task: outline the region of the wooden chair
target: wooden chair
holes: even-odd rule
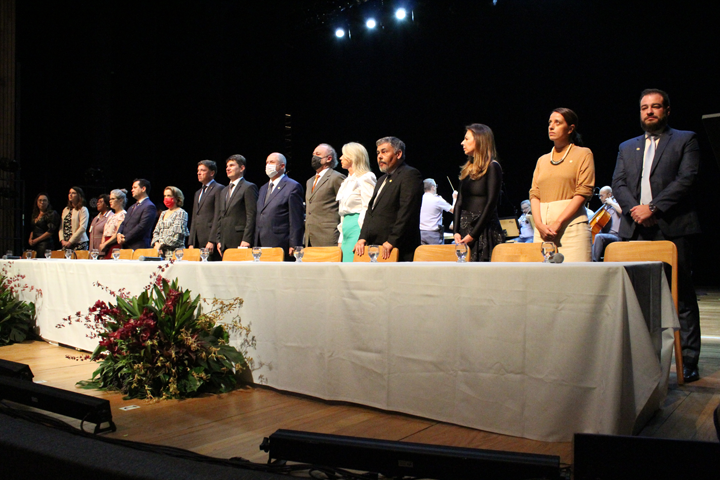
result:
[[[377,262],[381,263],[392,262],[398,262],[399,256],[399,251],[397,248],[393,248],[388,259],[382,259],[382,253],[378,254]],[[364,255],[358,256],[356,252],[353,258],[353,262],[370,262],[370,258],[367,252],[368,246],[366,244]],[[382,252],[382,246],[381,249]]]
[[[75,250],[73,258],[78,259],[82,259],[86,260],[90,258],[88,250]]]
[[[63,250],[53,250],[51,253],[51,258],[58,259],[64,259],[65,257],[65,251]]]
[[[197,248],[194,248],[190,249],[183,249],[183,255],[182,260],[185,261],[199,261],[201,260],[200,255],[201,249]]]
[[[416,248],[414,253],[413,262],[457,262],[457,257],[455,251],[455,244],[448,244],[446,245],[422,245]]]
[[[491,262],[542,262],[544,259],[541,249],[541,243],[504,243],[495,246],[492,253]]]
[[[134,251],[133,249],[120,249],[120,259],[127,260],[132,260]]]
[[[339,247],[308,247],[304,248],[304,252],[302,262],[342,262],[342,249]]]
[[[678,254],[676,245],[669,241],[631,241],[627,242],[613,242],[606,247],[604,261],[609,262],[650,261],[661,261],[671,266],[671,291],[676,310],[678,312]],[[674,349],[676,362],[677,380],[679,385],[684,384],[683,371],[682,351],[680,333],[677,329],[674,333]]]
[[[223,253],[223,261],[251,261],[253,260],[251,248],[232,248],[230,249],[226,249]],[[262,254],[260,258],[260,262],[280,262],[284,261],[284,250],[280,247],[275,247],[273,248],[262,248]]]
[[[31,257],[31,259],[33,259],[37,258],[37,252],[34,250],[32,250]],[[24,250],[21,255],[21,259],[26,259],[26,251],[28,250]]]
[[[157,250],[153,248],[146,248],[142,249],[138,249],[134,250],[132,257],[132,260],[137,260],[142,256],[152,257],[156,257],[160,256]]]

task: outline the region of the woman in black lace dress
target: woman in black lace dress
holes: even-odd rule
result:
[[[49,196],[45,193],[39,193],[36,197],[34,204],[31,222],[32,229],[29,239],[29,244],[30,248],[36,251],[38,258],[42,258],[46,250],[50,250],[54,249],[54,238],[57,234],[60,222],[59,214],[53,209],[49,201]]]
[[[481,124],[473,124],[466,127],[466,133],[462,145],[468,160],[461,169],[459,193],[454,212],[454,232],[455,242],[468,244],[469,249],[468,260],[473,261],[490,261],[494,246],[505,241],[497,214],[497,206],[500,196],[502,181],[502,170],[498,162],[493,133],[488,126]]]

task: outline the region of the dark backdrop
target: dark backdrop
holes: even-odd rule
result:
[[[527,194],[537,158],[552,148],[545,131],[550,110],[561,105],[577,111],[585,143],[595,154],[597,186],[610,184],[619,142],[640,134],[638,100],[641,89],[652,87],[668,90],[672,101],[671,126],[698,132],[704,160],[697,190],[705,234],[699,240],[696,283],[718,285],[714,242],[718,230],[711,194],[718,180],[718,168],[701,122],[702,114],[720,112],[717,24],[719,19],[712,2],[649,3],[554,0],[460,1],[456,0],[407,2],[414,18],[401,24],[389,17],[391,7],[399,2],[373,0],[363,3],[337,1],[79,2],[18,2],[19,130],[18,154],[26,187],[26,216],[30,213],[35,192],[47,190],[56,209],[62,209],[70,185],[84,186],[90,195],[116,188],[129,188],[134,177],[146,177],[153,183],[152,200],[160,205],[163,186],[176,185],[190,198],[198,187],[195,172],[198,160],[209,158],[220,163],[219,181],[225,184],[224,159],[238,152],[250,161],[245,177],[258,184],[265,183],[264,160],[274,150],[289,156],[289,175],[302,183],[314,173],[309,165],[313,148],[322,141],[339,148],[348,141],[361,141],[373,155],[376,138],[395,134],[407,143],[407,161],[438,181],[441,194],[449,199],[448,175],[457,186],[458,167],[465,161],[460,145],[466,123],[485,123],[493,128],[505,177],[506,201],[500,207],[500,215],[513,215]],[[382,25],[371,33],[363,28],[359,19],[372,12]],[[337,24],[350,27],[352,37],[338,40],[332,31]]]

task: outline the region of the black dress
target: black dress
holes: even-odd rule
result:
[[[37,238],[49,231],[50,237],[32,246],[32,249],[37,252],[37,257],[40,258],[44,257],[45,251],[54,249],[54,239],[57,235],[58,229],[60,225],[60,218],[58,213],[54,210],[38,216],[37,220],[32,219],[33,238]]]
[[[494,161],[489,165],[487,173],[475,181],[468,176],[461,181],[457,202],[454,211],[454,232],[464,237],[469,234],[474,240],[468,245],[470,250],[468,256],[470,261],[490,261],[494,246],[505,241],[497,213],[497,206],[500,196],[502,181],[502,170],[498,162]]]

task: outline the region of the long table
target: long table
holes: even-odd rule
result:
[[[469,264],[439,263],[361,264],[315,263],[185,262],[171,264],[163,274],[167,279],[179,278],[181,286],[207,298],[244,298],[240,316],[256,337],[254,381],[276,388],[330,400],[351,402],[510,435],[548,441],[570,441],[574,432],[614,434],[629,434],[646,413],[657,410],[666,393],[672,350],[672,330],[680,328],[661,263],[571,263],[558,265],[525,263]],[[61,319],[91,306],[97,299],[114,300],[92,283],[97,281],[114,289],[124,287],[137,295],[160,265],[149,261],[15,260],[8,270],[24,274],[26,283],[44,291],[36,306],[40,334],[47,340],[91,351],[96,345],[81,325],[56,329]]]

